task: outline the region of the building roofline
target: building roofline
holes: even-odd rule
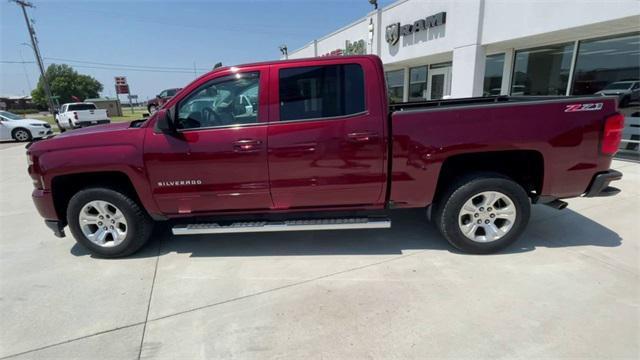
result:
[[[291,52],[291,54],[301,51],[305,49],[316,42],[324,40],[336,34],[367,20],[371,16],[379,11],[382,13],[393,8],[402,4],[410,0],[398,0],[382,8],[368,12],[365,16],[361,17],[342,27],[318,38],[311,41],[296,49]]]

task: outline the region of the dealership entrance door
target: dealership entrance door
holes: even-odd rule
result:
[[[429,70],[427,88],[428,100],[436,100],[441,99],[445,96],[450,95],[451,91],[451,66],[441,67],[432,66]]]

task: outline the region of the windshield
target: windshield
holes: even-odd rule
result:
[[[69,105],[67,110],[70,111],[92,110],[93,110],[97,109],[96,108],[94,104],[88,103],[84,103],[86,104],[71,104]]]
[[[0,111],[0,116],[9,120],[20,120],[23,118],[13,113],[12,113],[4,111]]]
[[[625,90],[630,88],[632,84],[631,82],[615,82],[608,85],[603,89],[606,90]]]

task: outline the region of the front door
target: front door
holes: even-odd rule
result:
[[[444,67],[440,68],[433,68],[429,70],[429,78],[427,86],[428,100],[436,100],[441,99],[445,96],[450,94],[450,67]]]
[[[217,76],[178,100],[175,113],[178,134],[162,134],[151,130],[145,140],[145,162],[154,197],[161,211],[166,214],[190,214],[244,210],[264,210],[272,207],[269,189],[267,159],[267,129],[266,92],[262,90],[267,82],[268,71],[257,70]],[[248,106],[247,101],[256,105]]]
[[[279,121],[272,121],[269,126],[269,167],[272,198],[276,209],[285,209],[380,205],[385,181],[384,163],[385,149],[384,126],[387,112],[382,113],[379,100],[383,95],[376,92],[376,86],[365,87],[363,67],[368,67],[367,73],[376,73],[370,62],[364,60],[363,63],[325,65],[300,67],[289,65],[274,66],[271,73],[272,83],[271,92],[279,96],[272,118]]]

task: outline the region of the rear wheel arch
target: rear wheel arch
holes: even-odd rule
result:
[[[523,188],[530,198],[536,200],[541,193],[544,179],[544,156],[537,150],[506,150],[500,151],[469,153],[451,156],[444,161],[440,169],[433,202],[437,203],[447,191],[451,185],[461,178],[476,173],[493,173],[513,180]]]
[[[453,246],[465,252],[480,254],[492,253],[502,249],[513,243],[525,229],[530,217],[530,199],[522,186],[511,179],[499,173],[485,172],[476,172],[467,174],[458,178],[449,186],[434,210],[433,219],[438,230]]]

